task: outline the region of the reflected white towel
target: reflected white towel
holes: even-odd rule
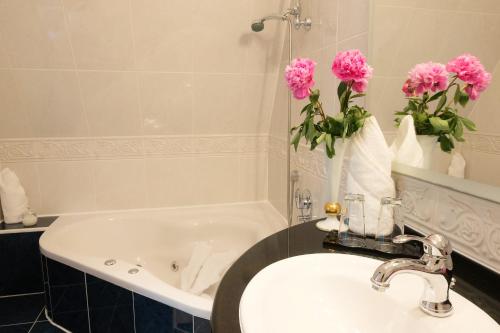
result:
[[[202,294],[206,290],[212,286],[220,281],[227,270],[231,265],[237,258],[237,254],[236,251],[229,251],[221,253],[215,253],[208,257],[201,269],[190,291],[192,293],[198,295]]]
[[[423,156],[423,150],[418,142],[415,130],[413,117],[409,115],[402,118],[396,137],[391,145],[390,149],[393,154],[393,161],[399,163],[415,167],[422,168],[424,159]]]
[[[367,235],[374,235],[376,231],[381,197],[395,197],[395,186],[391,174],[392,154],[386,142],[383,134],[374,116],[370,116],[366,121],[363,129],[352,137],[350,149],[346,162],[344,166],[346,171],[346,182],[345,193],[364,194],[365,198],[364,209],[365,207],[365,230]],[[388,234],[392,232],[393,225],[392,221],[387,221],[382,228],[383,234]],[[355,232],[361,233],[364,227],[356,221],[351,221],[350,225]]]
[[[188,264],[185,269],[181,273],[181,289],[188,291],[192,287],[195,280],[203,265],[207,259],[211,255],[212,247],[206,242],[200,242],[195,244],[190,260]]]
[[[448,175],[459,178],[464,178],[465,174],[466,161],[465,160],[463,156],[458,152],[454,152],[448,169]]]
[[[0,173],[0,197],[3,213],[5,223],[17,223],[22,221],[25,213],[28,211],[28,199],[24,189],[15,173],[6,167]]]

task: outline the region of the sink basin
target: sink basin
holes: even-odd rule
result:
[[[454,314],[445,318],[431,317],[420,310],[418,304],[423,291],[424,283],[421,278],[410,274],[401,274],[392,279],[390,288],[382,293],[372,289],[370,279],[374,271],[382,261],[352,255],[338,254],[313,254],[289,258],[275,263],[260,271],[248,284],[241,298],[239,311],[242,333],[271,333],[338,332],[342,333],[395,332],[422,332],[431,333],[456,332],[500,332],[500,326],[482,310],[457,293],[451,291],[450,300],[454,307]]]

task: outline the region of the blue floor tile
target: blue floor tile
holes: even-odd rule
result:
[[[0,325],[6,325],[13,324],[34,322],[44,306],[44,294],[37,294],[35,295],[31,295],[11,297],[0,299]]]

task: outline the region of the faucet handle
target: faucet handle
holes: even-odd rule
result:
[[[442,235],[438,234],[432,234],[426,237],[422,237],[410,235],[401,235],[394,237],[393,242],[398,244],[405,243],[411,241],[418,241],[424,244],[424,252],[430,255],[440,257],[447,257],[451,255],[452,251],[452,247],[450,242],[447,238]]]

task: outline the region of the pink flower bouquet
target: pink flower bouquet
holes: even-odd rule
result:
[[[316,148],[320,143],[325,142],[327,155],[330,159],[335,155],[334,144],[336,138],[344,138],[349,137],[358,131],[364,124],[365,119],[371,115],[362,107],[351,103],[357,98],[364,96],[367,87],[368,81],[372,74],[372,68],[367,64],[366,59],[359,50],[348,50],[337,54],[332,65],[332,73],[341,80],[337,92],[340,103],[340,113],[333,117],[325,115],[320,98],[319,89],[313,90],[314,83],[314,72],[316,63],[310,59],[300,58],[294,59],[285,70],[285,78],[290,91],[296,99],[304,99],[308,97],[310,102],[302,109],[301,114],[305,114],[305,118],[301,124],[291,129],[292,133],[296,132],[291,142],[297,150],[301,137],[304,137],[312,150]]]
[[[463,133],[464,127],[471,131],[475,131],[475,125],[471,120],[459,115],[458,107],[465,107],[469,101],[478,99],[480,94],[487,88],[491,80],[491,74],[487,72],[477,57],[468,54],[464,54],[453,59],[446,65],[431,62],[418,64],[410,71],[402,89],[408,100],[408,104],[402,112],[397,112],[396,125],[399,125],[402,116],[413,115],[417,135],[432,135],[437,136],[442,150],[450,153],[454,147],[454,140],[464,142]],[[454,94],[452,98],[447,95],[455,87]]]

